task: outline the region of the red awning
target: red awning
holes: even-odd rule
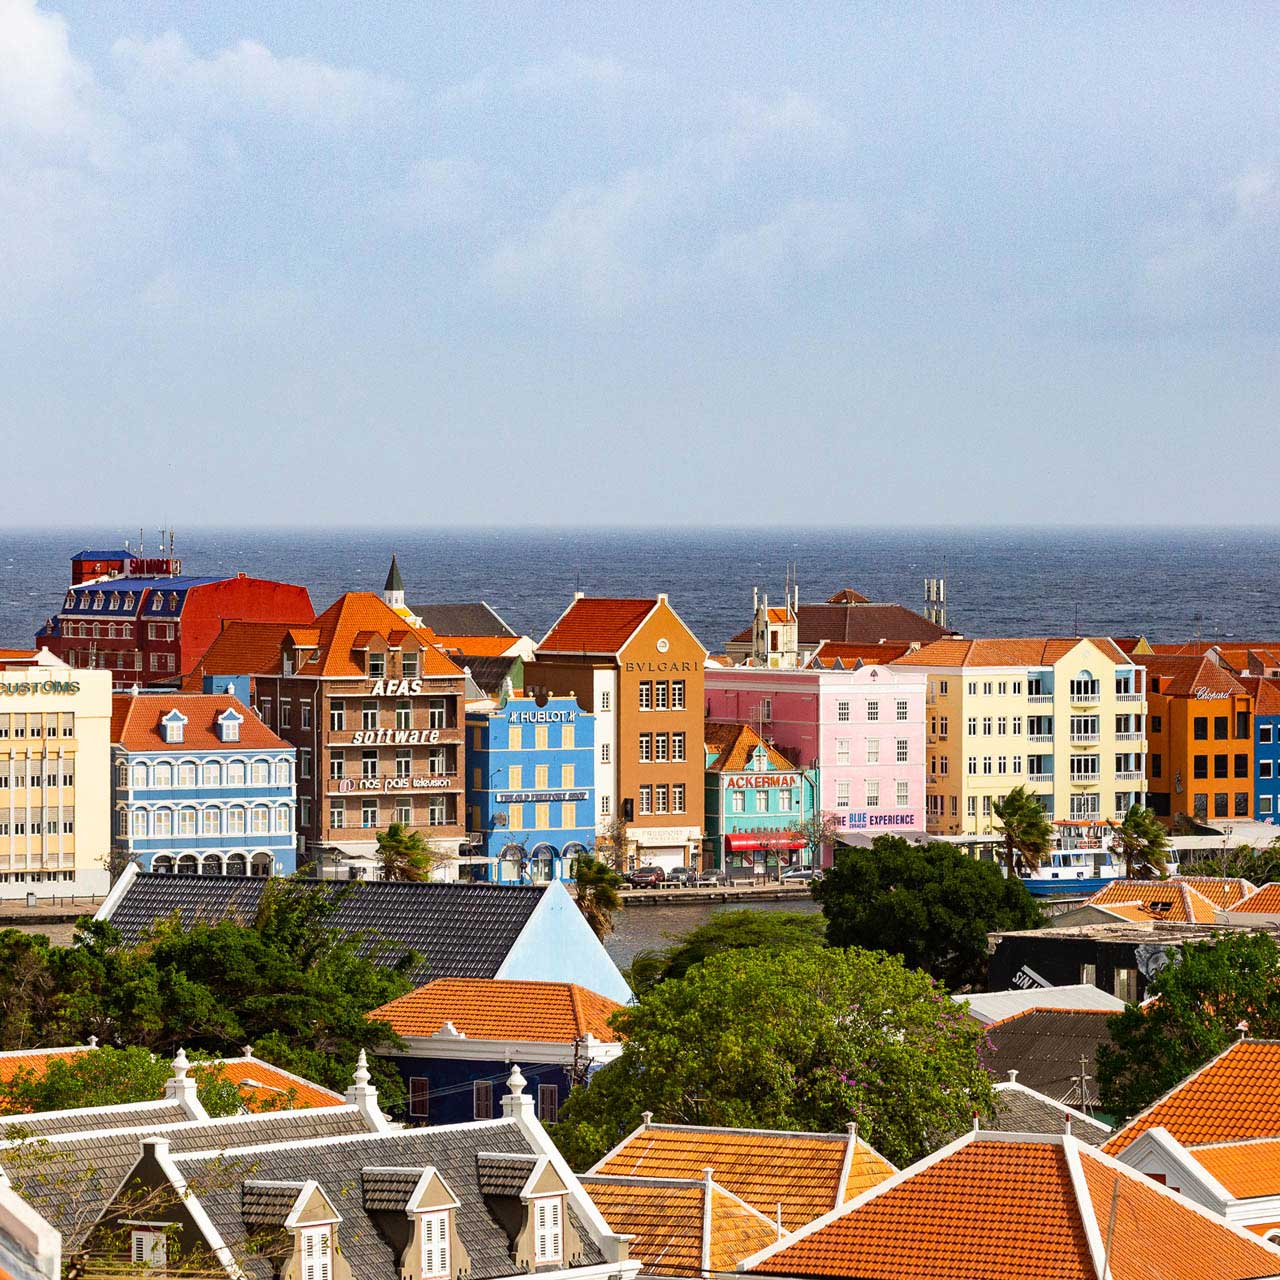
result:
[[[790,833],[781,833],[775,838],[766,833],[751,833],[747,834],[731,834],[724,837],[727,850],[731,852],[748,852],[766,850],[770,851],[785,850],[800,850],[806,848],[806,841]]]

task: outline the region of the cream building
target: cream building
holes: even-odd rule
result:
[[[1050,819],[1108,820],[1122,815],[1131,804],[1144,802],[1146,731],[1145,671],[1107,638],[1019,638],[979,640],[941,640],[904,656],[891,665],[924,669],[928,675],[926,711],[926,824],[931,834],[978,835],[999,831],[991,806],[1020,784],[1041,798]]]
[[[112,704],[111,671],[73,669],[44,649],[32,655],[0,658],[0,900],[68,894],[105,895],[109,886],[108,854],[110,843],[110,735]]]

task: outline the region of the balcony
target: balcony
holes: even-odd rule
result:
[[[1029,770],[1028,775],[1029,782],[1052,782],[1054,777],[1053,772],[1046,772]]]
[[[1120,702],[1140,702],[1145,700],[1145,694],[1141,692],[1123,692],[1117,691],[1116,696],[1116,700]]]
[[[1052,743],[1054,740],[1054,735],[1051,733],[1032,733],[1028,735],[1030,742],[1037,743]]]
[[[1073,684],[1070,689],[1069,697],[1072,705],[1096,705],[1101,701],[1099,685],[1087,685]]]
[[[1074,771],[1069,774],[1071,785],[1082,786],[1096,786],[1100,784],[1101,778],[1100,773],[1078,773]]]
[[[464,787],[459,774],[433,774],[423,770],[409,776],[402,776],[390,773],[367,776],[358,775],[336,779],[332,778],[325,780],[325,791],[326,795],[366,795],[407,792],[416,794],[444,791],[460,791]]]
[[[1072,731],[1070,737],[1072,744],[1093,744],[1100,741],[1100,734],[1096,732]]]
[[[1051,704],[1054,699],[1053,692],[1046,693],[1028,694],[1028,702],[1039,704]]]
[[[1129,771],[1115,772],[1115,782],[1139,782],[1145,780],[1145,773],[1141,771],[1127,770]]]
[[[1116,741],[1142,741],[1146,735],[1142,732],[1123,732],[1116,734]]]

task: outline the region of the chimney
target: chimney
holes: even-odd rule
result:
[[[366,1050],[360,1049],[356,1069],[353,1075],[353,1083],[346,1092],[345,1098],[346,1104],[357,1108],[365,1119],[371,1132],[387,1132],[391,1126],[379,1107],[376,1088],[370,1084],[371,1077],[367,1065]]]
[[[1008,1074],[1008,1082],[1012,1084],[1016,1083],[1017,1077],[1019,1073],[1017,1069],[1009,1069]]]
[[[506,1118],[515,1119],[523,1123],[531,1123],[535,1120],[533,1098],[524,1092],[526,1081],[517,1064],[513,1064],[512,1070],[507,1081],[509,1092],[502,1100],[502,1110]]]

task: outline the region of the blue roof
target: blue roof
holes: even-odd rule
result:
[[[130,560],[137,557],[137,553],[132,552],[127,549],[104,550],[85,549],[73,556],[71,561],[98,560]]]
[[[94,591],[143,590],[148,589],[165,590],[185,590],[195,586],[228,580],[229,575],[215,576],[181,576],[131,577],[110,578],[76,585],[68,589],[75,592]]]

